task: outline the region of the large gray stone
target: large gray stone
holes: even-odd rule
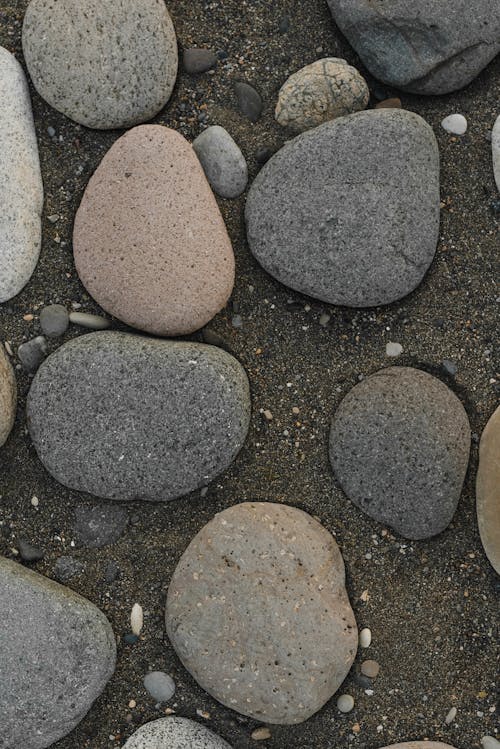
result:
[[[359,382],[343,399],[334,416],[330,436],[330,457],[335,475],[348,497],[359,507],[374,519],[390,526],[403,536],[413,539],[422,539],[438,534],[448,526],[456,510],[467,468],[470,448],[470,429],[467,415],[460,401],[442,382],[427,373],[408,367],[388,367]]]
[[[156,0],[31,0],[24,19],[22,37],[24,57],[34,85],[38,92],[51,106],[77,122],[88,127],[101,129],[129,127],[152,118],[168,101],[176,80],[178,59],[176,37],[171,19],[163,1]]]
[[[17,386],[13,368],[1,342],[0,344],[0,447],[5,443],[10,433],[14,423],[16,411],[17,397]]]
[[[296,290],[329,303],[360,308],[390,303],[407,295],[422,281],[436,250],[439,226],[439,154],[434,132],[419,116],[404,110],[381,109],[358,113],[334,120],[296,137],[269,160],[255,180],[249,192],[246,208],[247,233],[251,251],[263,267],[278,280]]]
[[[473,80],[500,50],[500,0],[380,0],[327,0],[336,23],[356,50],[371,73],[381,81],[401,89],[422,94],[443,94],[463,87]]]
[[[493,168],[495,180],[498,189],[500,192],[500,116],[498,116],[495,122],[492,133],[492,150]]]
[[[127,741],[123,749],[170,749],[231,749],[230,745],[205,727],[189,719],[177,717],[169,717],[159,719],[146,724],[138,729]]]
[[[158,340],[124,333],[103,331],[82,336],[63,345],[39,368],[28,397],[27,414],[30,434],[41,461],[53,476],[68,487],[100,497],[123,500],[170,500],[203,486],[227,468],[242,446],[248,429],[250,412],[249,386],[245,371],[236,359],[220,349],[202,344]]]
[[[66,588],[9,560],[0,558],[0,609],[2,613],[2,624],[0,632],[0,712],[1,718],[0,745],[6,749],[42,749],[50,746],[68,733],[83,719],[113,673],[115,665],[116,650],[113,632],[107,619],[93,604]]]
[[[195,537],[180,560],[169,587],[166,610],[167,633],[183,664],[205,690],[225,705],[243,714],[267,723],[292,724],[306,720],[327,702],[344,680],[355,657],[358,639],[356,623],[346,592],[343,559],[334,539],[317,521],[302,511],[285,505],[257,502],[235,505],[215,516]]]
[[[224,198],[236,198],[245,190],[248,178],[247,163],[240,149],[231,136],[224,128],[216,125],[206,129],[194,140],[192,144],[212,188],[217,194]]]
[[[0,268],[0,303],[7,301],[18,294],[29,280],[37,264],[41,245],[41,216],[43,204],[43,188],[35,130],[28,87],[22,67],[10,52],[0,46]]]
[[[480,443],[480,456],[476,484],[476,501],[478,524],[482,543],[486,554],[494,569],[500,576],[500,405],[489,420],[483,432]]]

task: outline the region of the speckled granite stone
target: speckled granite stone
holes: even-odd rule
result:
[[[477,513],[480,535],[487,556],[496,572],[500,575],[500,405],[489,420],[482,434],[480,445],[480,457],[476,485]]]
[[[127,741],[123,749],[180,749],[231,749],[230,745],[205,727],[189,719],[177,717],[169,717],[159,719],[146,724],[139,728]]]
[[[236,198],[245,190],[248,179],[247,163],[240,149],[231,136],[224,128],[215,125],[204,130],[193,142],[193,147],[199,159],[208,180],[213,190],[223,198]]]
[[[90,180],[75,218],[73,242],[76,268],[83,283],[91,295],[106,311],[132,326],[157,335],[172,336],[190,333],[204,326],[227,302],[234,285],[234,255],[225,224],[199,161],[191,145],[177,132],[162,126],[146,125],[129,131],[114,143]]]
[[[317,521],[302,511],[285,505],[254,502],[236,505],[216,515],[195,537],[183,555],[173,575],[168,592],[166,611],[167,633],[183,664],[204,689],[223,704],[243,714],[267,723],[292,724],[306,720],[326,703],[345,679],[356,654],[358,636],[356,624],[346,591],[343,559],[334,539]]]

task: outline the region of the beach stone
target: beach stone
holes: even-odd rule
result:
[[[96,129],[127,128],[150,119],[161,110],[170,97],[176,80],[178,60],[176,36],[170,16],[163,2],[155,0],[31,0],[26,11],[22,33],[23,52],[30,75],[37,91],[51,106],[82,125]]]
[[[82,574],[85,570],[85,566],[81,561],[70,556],[61,556],[56,561],[54,568],[54,577],[60,582],[65,583],[74,577]]]
[[[500,191],[500,115],[496,120],[493,128],[492,135],[492,152],[494,176],[498,190]]]
[[[447,116],[442,120],[441,124],[444,130],[452,134],[457,135],[463,135],[466,133],[468,125],[466,118],[460,114],[456,113]]]
[[[78,544],[87,548],[100,548],[115,543],[121,536],[128,522],[128,514],[124,508],[113,504],[105,505],[89,506],[84,505],[78,506],[75,510],[73,529]]]
[[[337,707],[340,712],[345,713],[349,713],[354,709],[355,703],[354,699],[350,694],[344,694],[339,696],[337,700]]]
[[[192,48],[184,50],[183,61],[185,71],[189,74],[197,74],[205,72],[215,67],[218,60],[217,56],[210,50],[201,48]]]
[[[211,126],[202,132],[193,142],[193,148],[199,159],[210,185],[217,194],[224,198],[236,198],[245,190],[248,179],[247,163],[240,149],[231,136],[225,129],[219,126]]]
[[[89,294],[109,313],[131,326],[157,335],[172,336],[190,333],[202,327],[224,307],[232,291],[234,282],[234,255],[224,222],[201,165],[191,145],[178,132],[159,125],[148,125],[135,128],[118,139],[108,152],[90,180],[75,218],[73,240],[75,262],[78,273]]]
[[[343,559],[334,539],[318,522],[301,510],[272,503],[251,502],[233,506],[216,515],[195,537],[183,555],[173,575],[167,596],[166,625],[169,638],[183,664],[205,691],[233,710],[260,721],[273,724],[295,724],[306,720],[327,702],[344,680],[355,657],[358,637],[356,624],[346,591]]]
[[[4,348],[0,342],[0,447],[6,442],[14,424],[17,401],[17,386],[14,371]]]
[[[0,111],[0,204],[2,208],[0,214],[0,304],[17,295],[28,282],[37,265],[41,244],[41,216],[43,204],[43,188],[35,129],[28,86],[22,67],[10,52],[0,46],[0,100],[2,104]]]
[[[500,576],[500,405],[489,420],[483,432],[480,443],[479,456],[479,465],[476,482],[476,503],[478,523],[481,540],[486,554],[491,564]]]
[[[115,667],[116,649],[113,632],[107,619],[92,603],[66,588],[14,562],[0,558],[0,607],[2,611],[2,626],[0,656],[0,714],[2,718],[2,742],[5,747],[22,747],[26,749],[44,749],[68,734],[84,717],[97,697],[101,694]]]
[[[48,352],[47,342],[44,336],[38,336],[27,341],[19,346],[17,354],[23,368],[27,373],[31,374],[35,373],[46,356]]]
[[[376,661],[372,660],[365,660],[361,665],[361,673],[371,679],[375,679],[378,675],[380,670],[380,666]]]
[[[73,324],[93,330],[104,330],[110,328],[110,320],[100,316],[87,313],[77,312],[71,312],[69,315],[69,321]]]
[[[108,499],[166,501],[183,495],[204,486],[228,467],[241,448],[248,429],[250,413],[249,383],[244,370],[237,360],[220,349],[202,344],[159,340],[118,332],[101,331],[82,336],[64,344],[47,359],[34,378],[27,400],[27,416],[30,435],[42,463],[55,479],[72,489]]]
[[[65,306],[58,304],[53,304],[43,308],[40,314],[40,323],[43,333],[49,337],[57,337],[62,335],[67,331],[69,324],[69,316]]]
[[[357,113],[326,123],[291,140],[263,166],[250,189],[246,206],[247,235],[251,251],[262,266],[281,283],[303,293],[329,303],[354,307],[366,307],[391,303],[410,293],[422,280],[434,257],[438,239],[440,213],[439,202],[439,154],[433,130],[417,115],[404,110],[381,109]]]
[[[370,72],[382,82],[403,90],[421,94],[444,94],[462,88],[472,81],[500,50],[500,0],[443,0],[438,3],[428,0],[328,0],[329,6],[335,22],[359,55]]]
[[[263,107],[262,99],[260,95],[251,85],[244,82],[235,82],[234,89],[240,111],[245,116],[252,122],[256,122],[260,117]]]
[[[318,60],[304,67],[289,77],[279,92],[275,113],[275,118],[279,124],[296,132],[301,132],[315,127],[327,121],[365,109],[368,104],[370,96],[368,86],[359,72],[342,59],[333,57]]]
[[[169,701],[174,696],[175,690],[175,684],[173,680],[169,675],[158,671],[147,673],[144,679],[144,686],[148,693],[159,703]]]
[[[166,717],[146,724],[139,728],[126,742],[123,749],[159,749],[159,747],[168,747],[168,749],[231,749],[230,745],[221,738],[203,726],[189,719],[177,717]]]
[[[356,505],[374,519],[389,526],[406,538],[421,539],[436,535],[448,526],[456,510],[468,464],[471,434],[467,415],[460,401],[440,380],[422,371],[407,367],[390,367],[379,371],[360,382],[344,397],[333,418],[330,436],[330,457],[335,475],[346,494]]]
[[[429,741],[412,741],[408,742],[400,743],[384,747],[383,749],[455,749],[452,746],[441,742]]]

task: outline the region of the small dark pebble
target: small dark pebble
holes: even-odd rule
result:
[[[250,85],[244,82],[236,82],[234,88],[240,110],[250,121],[255,122],[258,120],[262,112],[263,104],[260,94]]]
[[[278,29],[280,34],[284,34],[288,32],[290,28],[290,24],[291,24],[289,16],[283,16],[280,21],[279,24]]]
[[[117,580],[120,573],[120,569],[116,561],[110,560],[106,566],[104,577],[106,583],[111,583]]]
[[[362,674],[359,673],[354,676],[356,684],[361,687],[364,689],[369,688],[372,686],[372,680],[366,676]]]
[[[289,301],[287,301],[286,306],[287,310],[292,311],[304,311],[304,304],[300,302],[293,300]]]
[[[184,68],[188,74],[197,74],[205,72],[211,69],[216,65],[218,58],[211,50],[199,48],[192,48],[184,50],[183,60]]]
[[[226,60],[228,57],[228,52],[225,50],[220,50],[216,52],[218,59],[222,61]]]
[[[122,534],[128,522],[128,514],[125,509],[114,504],[102,505],[91,507],[84,505],[78,506],[75,510],[73,528],[78,544],[87,548],[99,548],[116,542]]]
[[[262,165],[266,163],[274,154],[275,150],[270,147],[262,147],[256,152],[255,157],[257,162]]]
[[[46,356],[48,351],[46,339],[42,336],[37,336],[37,337],[26,342],[20,345],[17,352],[18,357],[24,370],[28,373],[33,374],[35,373]]]
[[[202,338],[204,343],[218,347],[231,353],[230,348],[228,343],[224,338],[214,331],[209,328],[207,328],[202,331]]]
[[[23,539],[19,539],[17,543],[18,550],[22,560],[26,562],[34,562],[42,560],[44,557],[44,552],[40,549],[32,545]]]
[[[495,215],[500,215],[500,200],[498,199],[493,199],[490,204],[490,209],[494,216]]]
[[[133,645],[137,643],[138,639],[139,639],[137,635],[131,633],[127,633],[123,638],[123,641],[128,645]]]
[[[376,100],[381,101],[391,98],[390,94],[384,87],[379,84],[375,83],[371,91],[371,92]]]
[[[78,560],[68,556],[62,556],[56,560],[54,568],[54,576],[61,582],[65,583],[73,577],[82,573],[85,568],[83,563]]]
[[[442,365],[442,367],[446,374],[453,377],[457,375],[458,369],[457,365],[452,361],[450,360],[443,360]]]

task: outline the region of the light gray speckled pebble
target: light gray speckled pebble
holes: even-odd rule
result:
[[[101,129],[130,127],[150,119],[164,106],[171,94],[176,80],[178,59],[176,36],[170,16],[163,2],[154,0],[31,0],[26,12],[22,32],[23,52],[30,75],[38,92],[51,106],[77,122],[88,127]]]
[[[69,315],[69,321],[73,324],[93,330],[105,330],[109,328],[111,323],[109,319],[100,316],[87,313],[77,312],[71,312]]]
[[[15,417],[17,400],[17,386],[13,368],[2,344],[0,342],[0,447],[5,443],[10,433],[13,426]]]
[[[134,733],[124,745],[123,749],[160,749],[164,747],[170,749],[231,749],[230,745],[205,727],[189,719],[177,717],[167,717],[145,724]]]
[[[69,322],[69,316],[65,306],[58,304],[53,304],[43,308],[40,315],[40,325],[43,333],[49,337],[57,337],[63,335],[68,328]]]
[[[370,97],[368,86],[359,72],[344,60],[339,58],[324,58],[304,67],[289,77],[279,92],[275,113],[275,117],[279,124],[296,132],[301,132],[315,127],[327,121],[365,109]]]
[[[467,415],[457,396],[438,379],[422,371],[406,367],[390,367],[379,371],[359,383],[344,397],[333,418],[330,436],[330,457],[335,475],[348,497],[369,516],[393,528],[405,538],[422,539],[438,534],[448,526],[456,510],[468,464],[470,445],[470,429]]]
[[[61,556],[56,561],[54,567],[54,575],[57,580],[63,583],[67,583],[70,579],[83,573],[85,566],[81,561],[70,556]]]
[[[175,684],[172,678],[166,673],[158,671],[154,671],[147,674],[144,679],[144,686],[153,699],[160,703],[169,701],[175,695]]]
[[[0,686],[1,744],[5,748],[45,749],[70,732],[84,717],[114,671],[116,652],[114,636],[108,620],[93,604],[59,584],[27,569],[19,564],[0,558],[0,608],[2,615],[0,658]]]
[[[433,259],[437,245],[440,215],[439,198],[439,154],[435,136],[428,124],[416,114],[404,110],[381,109],[357,113],[328,122],[291,140],[265,164],[250,188],[245,211],[250,249],[260,264],[280,282],[298,291],[329,303],[354,307],[367,307],[391,303],[410,293],[422,280]]]
[[[0,47],[0,258],[0,303],[7,301],[18,294],[29,280],[37,264],[41,245],[41,216],[43,204],[43,188],[35,130],[28,87],[22,67],[10,52]]]
[[[204,131],[194,140],[192,145],[201,163],[207,178],[213,190],[223,198],[236,198],[245,190],[248,179],[248,173],[246,161],[240,149],[228,132],[223,128],[216,125],[208,128]]]
[[[25,371],[31,374],[35,373],[46,356],[48,349],[46,339],[42,336],[38,336],[20,345],[17,353],[20,361]]]
[[[356,624],[345,587],[344,561],[334,539],[314,518],[295,508],[268,502],[248,502],[233,506],[216,515],[193,539],[175,569],[168,591],[166,610],[166,626],[169,639],[186,668],[207,692],[230,708],[265,723],[294,724],[306,720],[328,701],[344,680],[355,657],[358,638]]]
[[[492,736],[486,735],[481,738],[481,744],[484,749],[500,749],[500,741]]]
[[[82,336],[63,345],[48,358],[33,381],[27,403],[28,426],[34,445],[43,464],[57,480],[73,489],[110,499],[163,501],[173,499],[205,485],[227,468],[239,451],[246,437],[250,415],[249,385],[245,371],[238,361],[221,349],[196,343],[166,341],[118,332],[101,331]]]

